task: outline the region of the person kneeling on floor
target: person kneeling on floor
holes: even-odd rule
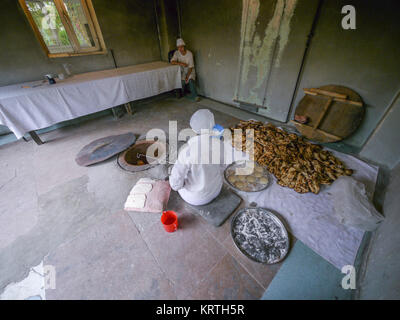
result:
[[[191,94],[189,98],[195,101],[199,101],[199,97],[197,95],[195,84],[196,74],[194,66],[194,61],[192,52],[186,49],[185,42],[180,37],[177,41],[177,49],[174,54],[171,60],[171,64],[175,65],[179,65],[181,69],[182,85],[183,93],[185,92],[185,88],[188,84]]]
[[[173,190],[177,191],[183,200],[188,203],[195,206],[204,205],[209,203],[215,199],[220,193],[223,185],[223,169],[232,162],[242,160],[249,160],[249,155],[232,147],[232,143],[221,139],[220,133],[215,132],[216,127],[213,113],[207,109],[200,109],[193,114],[190,120],[190,126],[196,135],[192,136],[185,145],[181,147],[178,154],[178,158],[172,168],[169,180],[170,185]]]

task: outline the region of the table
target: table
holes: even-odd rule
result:
[[[63,121],[69,120],[141,99],[153,96],[176,89],[181,88],[181,75],[179,67],[160,61],[113,69],[98,71],[75,75],[64,80],[58,80],[56,84],[51,85],[42,81],[37,81],[0,87],[0,124],[7,126],[15,135],[19,139],[29,132],[33,139],[40,145],[41,140],[34,131],[50,126]]]

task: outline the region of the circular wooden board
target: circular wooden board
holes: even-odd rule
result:
[[[355,132],[359,126],[363,118],[365,111],[365,107],[334,100],[331,104],[318,126],[318,130],[315,130],[313,127],[320,117],[327,102],[329,97],[322,95],[312,95],[306,94],[298,104],[295,114],[301,116],[305,116],[309,119],[305,126],[294,122],[297,129],[302,135],[311,140],[325,143],[339,141],[346,138]],[[346,99],[362,103],[361,97],[353,90],[346,87],[334,85],[325,85],[317,89],[348,95]]]

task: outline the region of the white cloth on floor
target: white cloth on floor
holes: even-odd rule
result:
[[[47,127],[57,123],[100,111],[136,100],[151,97],[174,89],[181,88],[181,76],[179,67],[160,61],[115,69],[105,70],[75,75],[64,80],[59,80],[56,84],[50,85],[39,81],[2,87],[0,87],[0,124],[7,126],[19,140],[27,132]]]
[[[281,216],[286,221],[289,231],[298,239],[308,246],[318,254],[339,269],[346,265],[354,265],[355,259],[363,237],[364,231],[341,224],[334,215],[333,198],[329,186],[323,186],[318,195],[312,193],[300,194],[291,189],[282,187],[277,184],[274,177],[273,182],[266,190],[255,193],[251,193],[239,192],[240,196],[244,199],[247,205],[252,202],[256,202],[257,206],[267,208]],[[352,156],[330,150],[338,158],[349,168],[354,169],[353,177],[365,185],[367,193],[372,198],[375,188],[378,172],[378,167],[373,166],[362,161]]]

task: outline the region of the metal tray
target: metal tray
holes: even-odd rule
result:
[[[106,160],[130,147],[134,142],[135,144],[136,136],[132,133],[125,133],[127,134],[114,135],[101,138],[96,140],[85,146],[80,150],[75,159],[76,163],[81,166],[87,166]]]
[[[277,263],[283,260],[289,251],[289,238],[285,227],[278,217],[264,208],[251,207],[240,209],[231,221],[231,234],[236,247],[245,255],[250,259],[259,263],[268,264],[272,264]]]
[[[258,188],[255,190],[247,190],[241,189],[237,187],[230,182],[227,177],[227,172],[231,170],[234,167],[238,167],[245,164],[246,161],[242,160],[243,161],[238,161],[231,164],[224,170],[224,178],[226,183],[232,188],[237,191],[242,192],[259,192],[265,190],[271,183],[271,177],[269,173],[265,168],[258,164],[255,164],[258,166],[263,168],[264,169],[263,176],[267,178],[269,183],[265,184],[258,184],[263,187]]]

